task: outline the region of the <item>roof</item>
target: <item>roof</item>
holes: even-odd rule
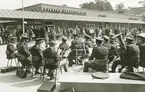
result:
[[[3,19],[22,19],[24,17],[26,19],[34,19],[49,20],[59,20],[74,21],[81,21],[96,22],[106,22],[121,23],[130,23],[141,24],[145,24],[145,22],[141,20],[134,20],[122,19],[110,18],[106,18],[108,17],[104,18],[91,16],[84,16],[76,15],[62,14],[50,13],[46,12],[48,13],[43,12],[45,13],[40,12],[24,11],[25,12],[13,10],[6,10],[0,9],[0,18]],[[24,16],[23,14],[24,12]]]

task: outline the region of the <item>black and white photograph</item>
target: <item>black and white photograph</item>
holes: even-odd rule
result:
[[[0,88],[0,92],[145,92],[145,0],[0,0]]]

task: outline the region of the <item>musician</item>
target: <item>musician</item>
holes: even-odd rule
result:
[[[50,76],[51,81],[54,77],[54,70],[59,66],[59,62],[60,60],[59,55],[58,55],[56,50],[55,49],[56,43],[54,41],[50,41],[49,44],[49,48],[48,48],[43,51],[43,55],[45,63],[44,72],[47,67],[49,70],[48,74],[46,75],[49,76]]]
[[[67,42],[67,37],[63,36],[62,37],[62,43],[59,45],[58,50],[61,49],[61,51],[60,55],[63,55],[65,51],[69,49],[69,44]]]
[[[71,47],[70,45],[71,52],[69,54],[68,58],[69,62],[69,66],[72,67],[73,63],[74,63],[73,60],[76,60],[76,49],[83,49],[82,48],[83,41],[80,39],[79,40],[78,34],[73,34],[74,39],[71,43]],[[76,47],[77,45],[77,48]]]
[[[24,66],[30,66],[32,64],[31,60],[29,60],[31,56],[30,50],[28,46],[28,38],[29,40],[28,36],[23,35],[21,38],[21,43],[20,41],[17,45],[18,55],[18,60],[21,62],[22,66],[26,67]]]
[[[10,59],[17,58],[18,55],[16,51],[17,50],[15,46],[13,45],[14,43],[14,39],[11,38],[10,41],[7,46],[6,51],[7,59]]]
[[[41,38],[37,38],[35,44],[31,49],[30,52],[31,50],[32,57],[32,61],[35,68],[36,69],[35,74],[39,74],[39,72],[38,71],[42,63],[43,55],[41,48],[41,44],[43,39]]]
[[[91,41],[91,37],[89,35],[85,34],[85,45],[86,45],[90,48],[94,47],[93,46],[93,42]]]
[[[128,68],[128,71],[133,72],[133,67],[136,67],[138,64],[140,56],[140,52],[139,47],[135,44],[132,42],[134,41],[133,37],[127,37],[126,40],[126,44],[127,44],[126,48],[125,57],[125,64]]]
[[[106,47],[102,45],[103,39],[97,38],[96,37],[96,41],[97,47],[95,47],[93,48],[91,56],[89,57],[89,61],[93,60],[96,59],[94,60],[101,59],[107,59],[108,57],[109,52],[107,47]],[[96,66],[95,62],[85,62],[84,66],[84,70],[82,71],[87,72],[88,72],[88,69],[91,68],[95,70],[97,68],[97,64]]]
[[[123,66],[122,67],[119,71],[121,71],[126,65],[127,67],[127,71],[132,72],[133,72],[133,67],[136,67],[138,64],[139,59],[140,55],[139,56],[140,52],[140,51],[137,45],[136,45],[132,42],[134,41],[132,37],[127,37],[126,40],[126,46],[127,44],[124,56],[121,56],[119,60],[118,58],[116,61],[115,60],[112,66],[112,71],[110,72],[115,72],[116,68],[119,64]]]
[[[145,67],[145,55],[144,57],[145,53],[145,33],[142,33],[138,34],[138,43],[140,51],[140,60],[139,64],[140,66]]]
[[[104,37],[104,39],[103,46],[107,47],[110,52],[111,47],[110,40],[110,39],[106,34]]]

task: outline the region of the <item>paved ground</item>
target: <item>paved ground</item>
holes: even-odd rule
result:
[[[41,81],[39,77],[41,76],[38,75],[33,78],[29,75],[26,79],[21,79],[15,75],[15,71],[12,72],[6,73],[0,73],[0,86],[1,90],[3,90],[5,92],[37,92],[37,90],[41,85],[43,83],[42,80]],[[7,46],[3,45],[1,46],[0,47],[0,67],[5,67],[7,62],[7,61],[5,53],[6,47]],[[78,72],[78,70],[81,70],[82,72],[82,66],[73,66],[73,67],[68,69],[70,73],[71,72]],[[58,43],[57,48],[60,43],[60,41],[58,41],[57,43],[57,45]],[[30,46],[31,46],[35,43],[31,43]],[[57,90],[54,92],[58,92]],[[15,65],[14,62],[13,65]],[[70,45],[70,40],[69,43]]]
[[[21,79],[15,75],[15,71],[7,73],[0,73],[0,86],[1,90],[3,90],[5,92],[37,92],[37,90],[42,84],[43,83],[41,79],[40,81],[40,76],[38,75],[33,78],[29,75],[28,76],[26,79]],[[5,52],[6,48],[6,45],[1,45],[0,48],[0,67],[5,67],[7,65],[7,61]],[[57,43],[57,45],[58,43],[57,48],[60,43],[60,41],[58,41]],[[15,66],[15,62],[14,61],[12,65]],[[31,46],[35,43],[31,43],[30,46]],[[69,69],[70,72],[74,70],[70,69]],[[70,45],[70,40],[69,43]],[[44,48],[44,45],[43,46]]]

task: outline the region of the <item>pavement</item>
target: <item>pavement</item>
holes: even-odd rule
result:
[[[40,80],[40,75],[37,75],[32,78],[29,74],[28,77],[24,79],[22,79],[16,76],[16,71],[11,71],[13,72],[4,73],[0,73],[0,85],[1,91],[3,90],[5,92],[37,92],[37,90],[43,83],[41,79]],[[0,48],[0,67],[4,67],[7,65],[6,52],[5,54],[6,46],[7,45],[1,45]],[[62,41],[57,41],[57,46],[55,47],[58,47],[61,42]],[[29,45],[30,47],[34,45],[34,42],[31,42]],[[14,61],[12,64],[14,66],[16,66]],[[68,41],[69,45],[71,42],[72,41]],[[74,71],[71,69],[69,69],[69,71]],[[44,43],[42,46],[45,47]],[[58,92],[58,90],[54,91],[57,92]],[[46,80],[48,79],[47,77]],[[14,45],[16,45],[15,43]],[[59,85],[58,83],[57,85]]]

